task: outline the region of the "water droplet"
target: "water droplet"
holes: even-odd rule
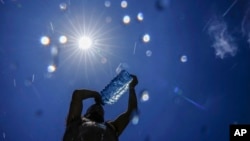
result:
[[[59,39],[59,43],[64,44],[67,42],[67,37],[65,36],[60,36]]]
[[[67,10],[67,4],[65,3],[61,3],[59,6],[59,8],[63,11]]]
[[[143,13],[139,12],[137,15],[137,20],[141,22],[141,20],[142,22],[144,18]]]
[[[58,48],[56,46],[52,46],[51,51],[51,55],[56,56],[54,55],[58,55]]]
[[[116,73],[119,74],[121,70],[127,70],[129,67],[127,63],[120,63],[116,69]]]
[[[144,34],[142,38],[142,40],[144,43],[148,43],[150,40],[150,35],[148,34]]]
[[[130,20],[130,16],[126,15],[123,17],[123,23],[125,24],[129,24],[131,19]]]
[[[123,8],[127,8],[128,4],[127,1],[123,0],[122,2],[121,0],[121,7]]]
[[[181,56],[181,60],[180,58],[181,62],[185,63],[186,61],[187,63],[187,57],[188,56],[185,55]]]
[[[47,36],[43,36],[43,38],[42,36],[40,40],[41,44],[46,46],[50,44],[50,38]]]
[[[137,115],[135,115],[132,120],[132,122],[135,126],[136,125],[139,123],[139,116]]]
[[[54,65],[49,65],[47,69],[48,72],[51,73],[55,72],[56,68],[56,66]]]
[[[142,93],[141,97],[141,101],[145,102],[149,100],[149,94],[147,90],[144,90]]]
[[[135,109],[132,113],[132,124],[137,125],[139,122],[139,113],[138,109]]]
[[[174,89],[174,93],[180,95],[182,95],[182,91],[179,87],[175,87]]]
[[[105,7],[110,7],[111,6],[111,2],[109,1],[105,1],[104,3]]]
[[[151,50],[147,50],[146,52],[146,56],[150,57],[152,55],[152,51]]]

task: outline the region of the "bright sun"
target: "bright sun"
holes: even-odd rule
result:
[[[117,46],[114,41],[118,36],[114,36],[116,29],[112,24],[105,23],[105,17],[99,13],[89,13],[83,9],[83,11],[75,9],[76,11],[72,10],[71,12],[66,15],[66,21],[62,25],[62,31],[57,31],[67,37],[67,44],[63,44],[60,51],[60,55],[61,61],[60,59],[61,66],[65,67],[66,70],[69,70],[69,73],[73,73],[71,68],[73,68],[75,76],[82,75],[83,71],[86,79],[92,74],[96,73],[95,70],[97,71],[101,70],[98,68],[103,66],[97,64],[102,64],[111,63],[111,59],[109,60],[107,59],[117,55],[114,50]],[[106,66],[109,67],[109,65]]]
[[[78,43],[78,47],[82,49],[88,49],[92,47],[93,42],[91,38],[87,36],[83,36],[79,39]]]

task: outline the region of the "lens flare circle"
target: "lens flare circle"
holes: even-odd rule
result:
[[[131,19],[129,15],[125,15],[123,18],[123,23],[126,25],[130,23]]]
[[[40,41],[42,45],[46,46],[50,44],[50,38],[48,36],[45,36],[41,37]]]
[[[50,73],[52,73],[56,71],[56,66],[54,65],[50,65],[47,67],[47,71]]]

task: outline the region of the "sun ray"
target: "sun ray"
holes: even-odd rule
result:
[[[60,69],[66,69],[62,72],[66,73],[71,74],[76,81],[78,75],[81,75],[89,84],[92,75],[97,76],[103,73],[97,71],[104,71],[104,74],[112,75],[112,62],[116,62],[120,60],[124,60],[122,53],[123,52],[119,53],[119,49],[123,46],[121,45],[117,45],[118,41],[122,39],[120,34],[115,34],[119,29],[123,27],[122,25],[109,23],[105,23],[105,12],[101,11],[93,10],[81,9],[82,12],[72,11],[66,14],[66,21],[62,21],[62,29],[58,32],[66,37],[67,37],[67,43],[63,45],[60,49]],[[82,39],[82,42],[90,42],[87,40],[92,40],[92,44],[90,44],[91,47],[85,49],[81,49],[79,43]],[[103,58],[106,59],[105,63],[101,62]]]

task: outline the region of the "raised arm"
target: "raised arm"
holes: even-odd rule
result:
[[[137,77],[133,75],[130,75],[133,77],[133,81],[130,83],[129,88],[129,99],[127,111],[122,114],[115,119],[115,120],[110,122],[110,124],[112,124],[115,128],[117,131],[118,137],[121,134],[128,124],[131,118],[134,111],[137,110],[137,99],[135,91],[135,88],[134,88],[138,83]]]
[[[75,90],[73,93],[71,102],[69,112],[67,118],[67,126],[73,121],[80,119],[81,119],[81,115],[83,107],[82,99],[83,100],[89,98],[95,98],[96,103],[97,102],[101,102],[101,98],[98,92],[89,90],[81,89],[83,90]]]

